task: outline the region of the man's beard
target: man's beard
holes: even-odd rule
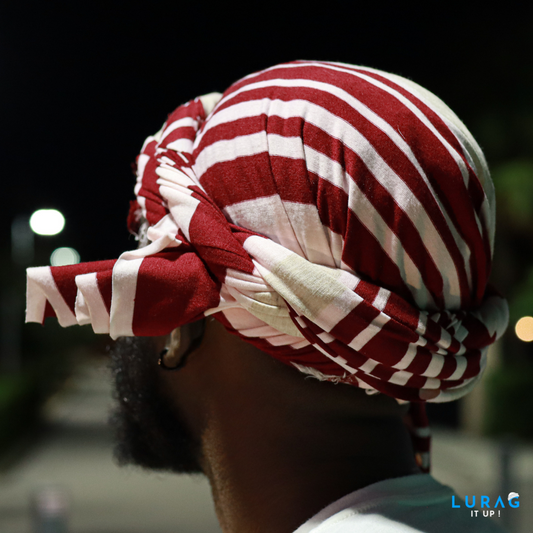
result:
[[[161,391],[161,385],[158,378],[159,369],[153,339],[147,338],[124,337],[118,339],[112,351],[111,365],[114,377],[116,398],[118,405],[112,414],[111,421],[116,433],[115,457],[121,465],[134,464],[147,468],[182,473],[202,473],[199,461],[199,445],[194,440],[179,415]]]

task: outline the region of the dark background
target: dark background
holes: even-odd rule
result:
[[[58,246],[72,246],[80,252],[82,261],[113,258],[136,245],[126,230],[125,220],[133,194],[134,178],[131,166],[145,138],[158,130],[172,109],[200,94],[224,90],[240,77],[275,64],[296,59],[317,59],[365,65],[407,76],[441,97],[464,121],[485,151],[497,188],[499,210],[497,244],[493,281],[510,298],[512,322],[524,314],[533,314],[533,11],[528,3],[508,2],[481,9],[468,2],[405,3],[328,1],[320,3],[269,2],[244,4],[163,2],[103,2],[3,1],[0,10],[1,193],[0,244],[4,267],[2,285],[10,284],[12,276],[23,287],[23,270],[5,276],[10,250],[10,226],[15,217],[42,208],[58,208],[66,217],[66,229],[56,237],[36,237],[36,257],[33,264],[46,264],[51,251]],[[494,416],[499,420],[511,420],[516,402],[532,404],[533,356],[530,346],[517,340],[510,328],[503,345],[505,367],[492,387],[495,405],[508,405],[508,410]],[[515,426],[533,434],[531,416],[515,419]],[[32,350],[43,343],[38,337]]]
[[[132,164],[146,136],[158,130],[167,116],[178,105],[200,94],[223,90],[240,77],[274,64],[295,59],[322,59],[370,66],[407,76],[436,93],[463,119],[488,153],[490,164],[519,155],[532,145],[533,133],[532,19],[529,8],[511,9],[508,3],[492,10],[439,2],[415,5],[329,1],[313,8],[311,3],[249,3],[236,8],[225,3],[143,2],[17,2],[4,0],[0,13],[1,128],[2,240],[6,242],[12,217],[44,207],[54,207],[65,213],[67,224],[62,235],[44,241],[79,249],[83,261],[112,258],[131,246],[124,223],[133,190]]]

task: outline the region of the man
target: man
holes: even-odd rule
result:
[[[437,97],[406,79],[372,69],[336,63],[299,61],[273,67],[239,80],[223,94],[204,95],[173,111],[160,132],[146,140],[137,162],[136,202],[132,206],[128,225],[141,241],[139,250],[124,253],[118,260],[55,268],[29,269],[27,320],[40,322],[55,314],[62,325],[91,323],[95,331],[119,338],[114,359],[119,404],[118,421],[121,461],[180,472],[203,472],[209,479],[223,532],[385,532],[498,531],[496,524],[451,509],[452,492],[425,474],[429,468],[429,435],[423,403],[455,400],[470,391],[485,369],[487,347],[503,333],[507,323],[507,303],[487,286],[494,238],[494,192],[483,154],[465,126]]]

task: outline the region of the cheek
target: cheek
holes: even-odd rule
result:
[[[173,410],[184,423],[194,438],[199,438],[203,432],[208,411],[208,405],[207,394],[203,390],[202,383],[198,381],[197,376],[186,366],[175,371],[168,371],[159,367],[158,378],[162,394],[168,401]]]

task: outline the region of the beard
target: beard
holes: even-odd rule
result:
[[[169,398],[165,397],[159,378],[159,371],[155,343],[150,337],[122,337],[117,340],[112,351],[111,364],[115,385],[115,399],[117,404],[111,416],[111,423],[115,432],[116,441],[114,455],[120,465],[132,464],[151,469],[178,473],[201,474],[202,470],[200,464],[200,444],[195,441]]]

